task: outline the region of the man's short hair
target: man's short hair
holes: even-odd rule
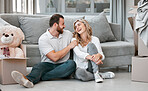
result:
[[[49,22],[49,26],[52,27],[54,23],[60,24],[59,23],[59,19],[61,18],[65,19],[64,18],[62,15],[58,14],[53,14],[55,15],[51,15],[53,16],[51,17]]]

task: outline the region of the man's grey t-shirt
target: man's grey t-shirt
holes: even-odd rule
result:
[[[68,46],[72,38],[72,34],[71,32],[67,30],[63,30],[63,33],[59,35],[59,36],[58,38],[51,35],[49,31],[48,31],[50,29],[47,29],[47,31],[45,33],[40,36],[39,40],[38,44],[39,42],[39,48],[41,55],[41,62],[48,62],[56,64],[58,63],[62,63],[68,60],[70,55],[70,52],[68,52],[66,56],[56,62],[51,61],[48,57],[47,59],[46,53],[47,54],[52,51],[54,50],[56,52],[61,50]]]

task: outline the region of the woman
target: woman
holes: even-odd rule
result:
[[[73,50],[74,50],[74,61],[75,61],[77,65],[77,69],[75,73],[75,78],[83,81],[87,81],[95,79],[96,83],[103,82],[103,79],[101,78],[112,78],[116,75],[112,72],[100,73],[99,74],[98,65],[103,64],[102,59],[103,61],[105,57],[102,51],[99,39],[97,37],[93,36],[92,35],[92,29],[86,20],[82,19],[80,19],[75,22],[74,23],[74,30],[72,42],[73,40],[77,40],[78,44]]]

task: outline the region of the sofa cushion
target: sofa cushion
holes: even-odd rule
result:
[[[133,55],[134,53],[135,48],[134,50],[134,44],[129,42],[123,41],[116,41],[114,42],[109,42],[101,43],[101,45],[103,52],[106,57],[118,56],[129,55]]]
[[[116,39],[113,34],[109,24],[106,17],[104,13],[103,12],[101,13],[97,16],[95,16],[91,18],[86,18],[86,19],[92,28],[93,34],[93,35],[98,37],[100,40],[100,42],[112,41],[116,40]]]
[[[38,39],[42,33],[43,34],[47,29],[48,27],[49,29],[49,23],[50,17],[35,18],[33,17],[20,17],[19,20],[20,24],[20,28],[21,28],[25,35],[25,41],[28,43],[38,43]]]
[[[79,16],[75,17],[71,16],[72,17],[68,16],[64,16],[64,20],[66,28],[65,26],[65,30],[70,30],[68,31],[74,32],[73,24],[77,19],[81,19],[85,17],[81,17]]]

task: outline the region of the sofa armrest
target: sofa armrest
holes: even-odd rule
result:
[[[121,39],[121,34],[120,25],[119,24],[109,23],[109,24],[114,35],[117,40],[120,41]]]

